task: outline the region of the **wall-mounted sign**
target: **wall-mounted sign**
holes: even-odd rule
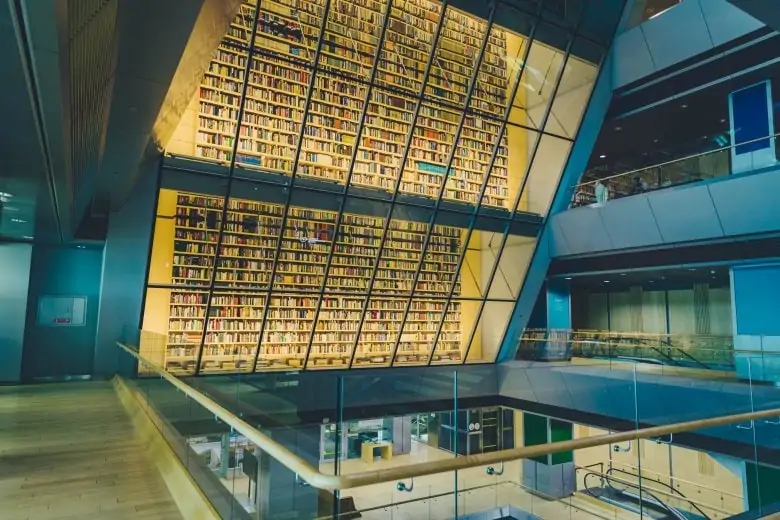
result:
[[[39,300],[37,322],[38,326],[51,327],[78,327],[85,326],[87,301],[87,297],[57,296],[42,296]]]

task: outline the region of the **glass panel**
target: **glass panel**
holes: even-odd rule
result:
[[[476,327],[467,357],[466,362],[494,362],[500,348],[502,340],[514,306],[514,302],[485,301],[479,323]]]
[[[546,216],[558,185],[573,142],[548,135],[543,135],[529,172],[529,177],[527,181],[517,209],[528,211],[541,215]]]
[[[403,315],[408,299],[400,298],[387,298],[375,297],[369,299],[365,315],[365,320],[359,336],[353,363],[353,367],[380,366],[389,366],[401,326]]]
[[[564,65],[564,53],[536,40],[531,45],[518,89],[514,98],[513,109],[510,119],[513,123],[536,128],[540,128],[561,70]],[[555,37],[563,42],[568,41],[569,37],[553,26],[541,22],[538,31],[551,38]]]
[[[202,308],[200,315],[204,315],[208,307],[209,317],[203,347],[200,369],[202,373],[252,371],[262,321],[263,303],[266,297],[244,292],[228,292],[216,291],[212,294],[210,305]]]
[[[149,288],[147,291],[144,316],[139,348],[142,356],[159,366],[176,373],[188,373],[194,370],[196,357],[202,334],[203,318],[207,295],[206,291],[181,290],[165,288]]]
[[[582,40],[576,40],[572,47],[572,53],[567,61],[558,89],[556,93],[545,129],[546,132],[573,139],[579,127],[580,121],[590,98],[591,93],[598,71],[598,66],[578,57],[578,55],[595,56],[600,58],[602,50],[590,43]]]
[[[306,177],[316,177],[345,184],[356,139],[361,112],[368,89],[363,84],[350,81],[319,71],[316,78],[316,86],[313,92],[299,163],[298,175]]]
[[[463,289],[461,293],[464,297],[481,299],[486,296],[490,285],[490,279],[498,254],[498,249],[501,244],[502,233],[492,231],[476,230],[471,235],[466,253],[461,266],[460,279]],[[504,222],[481,219],[481,224],[485,224],[491,229],[500,229],[506,226]]]
[[[466,215],[452,213],[440,210],[437,214],[435,224],[430,234],[425,252],[424,259],[415,288],[415,296],[447,297],[451,292],[456,295],[460,294],[461,288],[456,276],[458,260],[463,251],[463,245],[466,230],[460,227],[456,227],[450,224],[464,224],[468,221]],[[423,223],[409,223],[408,227],[402,231],[395,231],[395,235],[424,240],[429,226]]]
[[[325,294],[321,302],[308,362],[306,366],[307,369],[322,368],[346,368],[351,360],[362,309],[365,299],[364,297]]]
[[[367,0],[359,4],[342,0],[332,0],[324,33],[319,65],[322,69],[339,71],[362,81],[368,81],[383,23],[386,1]]]
[[[455,140],[455,136],[461,115],[457,112],[426,101],[422,103],[421,109],[417,118],[415,128],[415,137],[404,169],[400,191],[432,198],[438,198],[443,181],[447,175],[447,165]]]
[[[538,132],[509,123],[506,128],[509,146],[507,173],[508,177],[507,184],[509,196],[506,209],[510,211],[517,205],[516,211],[528,211],[527,202],[521,199],[518,206],[519,196],[527,177],[529,166],[529,158],[542,134]]]
[[[248,52],[223,44],[218,47],[196,95],[192,100],[173,136],[167,150],[171,153],[192,156],[225,164],[232,160],[232,156],[240,105],[240,99],[248,57]]]
[[[524,282],[530,262],[534,253],[537,241],[536,237],[529,237],[509,234],[503,249],[500,253],[500,257],[487,299],[495,300],[499,299],[514,300],[518,298]],[[490,249],[490,255],[495,258],[498,252]]]
[[[427,364],[436,340],[437,326],[444,310],[445,300],[435,299],[414,298],[411,302],[401,334],[393,365],[420,365]]]
[[[172,220],[157,218],[161,228],[156,230],[150,269],[150,282],[165,283],[168,275],[173,285],[210,285],[223,205],[223,198],[165,190],[161,190],[158,207],[167,214],[173,213],[176,217]],[[172,252],[172,262],[164,260],[170,257]],[[174,251],[168,250],[172,242]]]
[[[326,282],[326,292],[367,293],[377,257],[386,219],[379,216],[360,215],[344,213],[336,238],[335,248],[331,265]],[[379,214],[385,213],[389,205],[382,203],[372,203],[372,213]]]
[[[463,362],[469,340],[473,331],[478,310],[481,302],[475,299],[451,299],[441,314],[437,327],[439,332],[431,364],[459,364]]]
[[[461,108],[466,105],[470,78],[476,66],[486,29],[486,22],[466,15],[449,7],[445,13],[445,19],[441,34],[436,46],[434,62],[424,96],[427,100],[442,102],[452,106]]]
[[[331,247],[334,226],[336,215],[332,212],[306,209],[298,207],[290,207],[283,237],[281,249],[274,282],[274,290],[287,289],[314,293],[319,292],[323,284],[324,274],[324,260]]]
[[[400,172],[405,142],[409,133],[416,103],[414,98],[374,87],[368,108],[363,132],[360,138],[359,148],[351,183],[357,186],[373,187],[392,192],[395,188]]]
[[[257,370],[268,369],[286,369],[302,367],[304,363],[317,301],[317,297],[311,294],[276,291],[271,294],[267,317],[264,326],[257,366]]]
[[[374,282],[371,291],[375,294],[410,295],[412,291],[415,275],[420,265],[424,240],[429,225],[425,222],[429,217],[430,211],[418,208],[396,205],[393,209],[393,217],[389,227],[378,265]]]

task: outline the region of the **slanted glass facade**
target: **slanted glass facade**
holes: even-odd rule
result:
[[[170,143],[162,173],[143,327],[150,337],[147,355],[181,373],[296,369],[314,369],[494,362],[536,246],[536,238],[555,192],[607,46],[623,1],[489,2],[473,6],[414,0],[351,2],[340,0],[275,0],[243,5],[215,54]]]

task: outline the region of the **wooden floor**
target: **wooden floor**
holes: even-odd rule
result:
[[[109,382],[80,382],[16,387],[0,387],[0,519],[5,520],[99,520],[103,519],[176,520],[181,516],[161,477],[134,436],[132,425]]]

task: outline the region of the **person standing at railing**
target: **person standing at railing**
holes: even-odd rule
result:
[[[608,200],[609,196],[609,191],[606,185],[600,179],[595,182],[594,189],[595,193],[596,203],[604,203]]]
[[[639,176],[634,176],[634,182],[631,189],[630,195],[634,195],[644,193],[647,191],[647,183]]]

